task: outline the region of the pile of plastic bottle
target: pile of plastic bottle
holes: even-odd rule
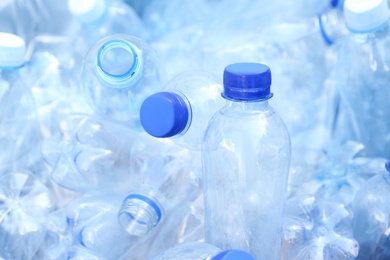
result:
[[[25,260],[89,259],[219,260],[390,259],[390,77],[390,12],[387,0],[239,0],[0,0],[0,259]]]

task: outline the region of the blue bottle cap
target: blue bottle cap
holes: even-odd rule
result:
[[[240,250],[226,250],[228,251],[224,251],[213,257],[212,260],[254,260],[254,257],[248,253],[244,251]]]
[[[388,160],[385,165],[386,170],[390,173],[390,160]]]
[[[263,64],[257,63],[236,63],[227,66],[224,71],[223,82],[224,80],[224,91],[222,95],[225,99],[234,100],[251,101],[255,101],[266,100],[272,97],[273,95],[270,91],[271,83],[272,81],[271,76],[271,72],[269,67]]]
[[[146,132],[155,137],[162,138],[171,137],[181,133],[185,130],[190,120],[190,108],[187,102],[178,94],[170,92],[159,92],[148,97],[142,104],[140,112],[140,120],[143,127]]]

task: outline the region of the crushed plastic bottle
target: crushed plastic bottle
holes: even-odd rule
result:
[[[283,242],[283,259],[289,260],[316,259],[322,259],[326,260],[331,259],[355,259],[359,251],[359,245],[353,236],[352,226],[353,216],[352,212],[341,203],[324,201],[316,198],[310,195],[302,195],[304,196],[293,197],[287,201],[284,221]]]

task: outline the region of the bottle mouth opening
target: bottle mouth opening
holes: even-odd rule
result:
[[[160,206],[158,202],[148,197],[144,196],[140,194],[131,194],[126,197],[118,214],[118,220],[122,227],[130,234],[134,236],[141,236],[145,235],[151,231],[161,220],[162,215],[162,211]]]
[[[98,51],[95,69],[99,77],[111,87],[116,88],[123,88],[131,86],[138,82],[142,74],[143,66],[142,51],[137,48],[133,43],[120,39],[113,39],[103,44]]]

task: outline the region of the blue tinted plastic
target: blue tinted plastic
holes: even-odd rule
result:
[[[270,93],[271,81],[271,72],[269,67],[263,64],[255,63],[237,63],[229,65],[225,68],[223,81],[224,87],[224,91],[222,96],[226,99],[237,100],[242,100],[246,101],[253,100],[266,100],[272,97],[274,95]]]
[[[159,92],[147,98],[142,104],[140,112],[140,120],[143,127],[150,135],[157,137],[170,137],[181,133],[185,129],[189,122],[190,116],[189,114],[191,109],[188,104],[182,97],[177,94],[168,92]]]
[[[214,256],[211,260],[254,260],[254,257],[248,253],[244,251],[240,250],[229,250],[218,254],[219,255]]]

